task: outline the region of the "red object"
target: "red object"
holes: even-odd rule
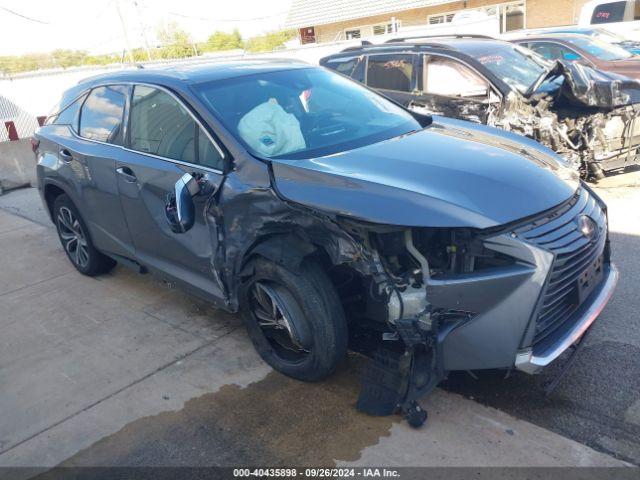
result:
[[[314,27],[304,27],[306,28],[301,28],[300,27],[299,32],[301,43],[302,44],[314,43],[316,42],[315,31]]]
[[[48,116],[38,116],[37,119],[38,124],[41,128],[43,126],[45,121],[47,117]]]
[[[7,130],[9,138],[10,141],[14,141],[19,140],[18,134],[15,125],[13,121],[5,121],[5,126]]]
[[[32,150],[35,154],[37,150],[38,149],[40,142],[39,140],[33,137],[31,137],[31,144]]]

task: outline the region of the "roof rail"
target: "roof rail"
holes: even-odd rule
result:
[[[496,38],[487,35],[477,34],[443,34],[439,35],[423,35],[407,37],[402,37],[390,39],[383,43],[396,43],[405,42],[409,40],[431,39],[444,38],[467,38],[490,39],[494,39]]]
[[[354,46],[348,47],[340,51],[340,53],[367,50],[376,50],[378,49],[383,50],[387,49],[398,48],[398,45],[391,42],[387,42],[379,44],[373,44],[369,43],[364,44],[364,43],[360,46]],[[437,43],[421,42],[421,43],[413,45],[409,43],[403,44],[409,47],[413,47],[417,46],[424,47],[424,46],[437,48],[444,49],[451,49],[451,47],[442,43]]]
[[[353,46],[345,48],[346,49],[341,50],[341,52],[359,50],[367,47],[374,46],[371,41],[366,40],[362,40],[360,45]],[[381,44],[376,44],[379,45]]]

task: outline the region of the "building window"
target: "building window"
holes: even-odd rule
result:
[[[429,15],[428,19],[428,23],[431,25],[449,23],[451,22],[454,16],[454,13],[449,13],[447,14],[446,14]]]
[[[381,35],[395,33],[402,22],[395,20],[395,27],[393,21],[385,23],[370,25],[363,25],[356,27],[352,27],[344,30],[345,39],[350,40],[377,35]]]
[[[395,32],[400,25],[400,21],[396,21],[396,27],[394,31],[394,27],[393,23],[390,23],[373,25],[373,35],[382,35],[391,33],[395,33]]]
[[[519,2],[499,6],[501,26],[500,24],[500,32],[502,33],[525,28],[525,6],[524,2]]]
[[[345,36],[347,40],[357,39],[361,38],[361,32],[359,28],[357,29],[351,29],[345,30]]]

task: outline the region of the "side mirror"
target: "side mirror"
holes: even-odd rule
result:
[[[193,227],[195,220],[195,206],[193,201],[193,197],[200,192],[200,186],[197,179],[189,173],[185,173],[175,184],[173,193],[168,194],[165,206],[165,213],[166,219],[171,229],[175,233],[184,233]]]

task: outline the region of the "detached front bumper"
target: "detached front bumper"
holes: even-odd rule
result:
[[[566,350],[580,339],[592,325],[610,299],[618,281],[619,273],[615,265],[609,264],[605,272],[605,277],[597,289],[591,295],[591,301],[585,302],[575,314],[578,319],[573,326],[559,337],[556,342],[540,351],[529,348],[518,351],[516,356],[515,365],[518,369],[531,374],[536,373],[557,358]]]

